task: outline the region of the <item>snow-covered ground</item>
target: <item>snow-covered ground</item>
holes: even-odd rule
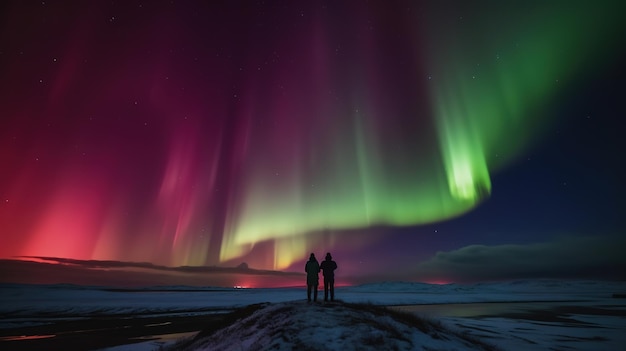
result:
[[[264,305],[253,313],[222,329],[208,336],[199,335],[187,344],[181,343],[172,346],[172,350],[189,351],[204,351],[221,350],[225,351],[252,350],[343,350],[375,351],[380,350],[478,350],[489,351],[494,348],[481,344],[463,334],[452,331],[435,322],[428,322],[412,324],[398,318],[393,318],[387,310],[373,307],[373,305],[359,305],[339,303],[309,303],[302,301],[287,302]]]
[[[437,285],[418,283],[383,283],[337,288],[336,297],[346,302],[368,302],[378,305],[392,306],[440,320],[446,324],[509,350],[538,350],[542,349],[577,350],[623,350],[626,343],[626,299],[613,297],[626,295],[626,282],[538,280],[462,285],[457,284]],[[204,287],[158,287],[128,290],[111,288],[64,285],[45,286],[5,284],[0,286],[0,329],[54,322],[63,319],[76,319],[107,315],[149,316],[154,314],[165,315],[184,315],[214,313],[258,303],[275,303],[303,301],[305,297],[305,288],[247,289],[232,289]],[[128,350],[135,350],[142,346],[146,349],[154,348],[158,343],[133,344]],[[119,351],[126,348],[112,348]]]

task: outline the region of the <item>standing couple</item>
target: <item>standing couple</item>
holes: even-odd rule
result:
[[[324,301],[328,301],[328,295],[330,290],[330,301],[334,301],[334,272],[337,268],[336,262],[332,260],[331,254],[327,253],[324,261],[320,265],[315,257],[314,253],[311,253],[308,261],[305,266],[305,271],[307,274],[307,298],[310,303],[311,299],[311,293],[313,290],[315,302],[317,299],[319,281],[318,273],[322,270],[324,279]]]

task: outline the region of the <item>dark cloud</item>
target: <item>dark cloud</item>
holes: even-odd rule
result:
[[[239,286],[253,287],[269,285],[274,286],[288,286],[301,285],[303,281],[301,273],[260,270],[249,268],[242,264],[237,267],[193,266],[170,267],[154,265],[149,263],[114,261],[80,260],[61,258],[30,256],[19,259],[0,259],[0,283],[54,284],[63,283],[98,286],[134,287],[149,286],[177,285],[226,287]]]
[[[132,262],[109,260],[82,260],[67,258],[36,256],[20,256],[20,258],[27,259],[33,259],[51,263],[67,264],[91,269],[96,268],[100,269],[115,268],[139,268],[156,270],[180,272],[209,273],[236,273],[258,275],[302,275],[301,273],[252,269],[244,262],[235,267],[205,266],[181,266],[173,267],[158,265],[146,262]]]
[[[425,281],[438,280],[461,282],[472,282],[490,280],[545,278],[617,279],[626,279],[626,238],[612,237],[577,237],[575,238],[564,238],[556,241],[524,245],[472,245],[448,252],[439,252],[431,259],[418,265],[416,274],[418,278]]]

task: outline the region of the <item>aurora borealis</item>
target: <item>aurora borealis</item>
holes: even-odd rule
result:
[[[1,257],[36,256],[145,262],[169,266],[236,265],[243,261],[259,269],[298,270],[310,252],[338,251],[347,271],[357,271],[362,257],[377,257],[379,262],[364,263],[365,268],[416,265],[441,250],[454,250],[472,244],[519,244],[549,240],[544,228],[511,228],[516,234],[503,233],[502,216],[493,215],[500,234],[476,234],[482,227],[459,224],[461,220],[484,222],[491,202],[510,217],[544,226],[546,222],[520,212],[520,198],[496,198],[497,193],[551,194],[540,182],[531,186],[510,175],[499,190],[494,177],[500,174],[543,174],[560,163],[543,159],[517,173],[520,161],[538,153],[554,138],[551,133],[572,118],[615,118],[604,100],[602,110],[593,110],[597,95],[585,106],[578,101],[596,77],[610,77],[623,56],[623,26],[617,2],[515,2],[325,1],[91,2],[19,1],[3,4],[0,34],[0,135]],[[606,222],[605,230],[620,232],[614,200],[624,195],[619,185],[611,195],[599,194],[573,201],[596,207],[600,201],[606,220],[589,213],[588,223]],[[556,213],[574,205],[553,201],[538,201],[537,207],[553,205],[555,235],[596,235]],[[613,166],[603,164],[595,176],[612,185]],[[448,223],[447,231],[431,231],[432,225]],[[609,150],[593,141],[583,149]],[[406,258],[414,244],[416,257]]]

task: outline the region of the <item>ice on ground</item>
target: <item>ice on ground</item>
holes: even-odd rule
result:
[[[414,313],[430,316],[452,327],[510,350],[562,349],[593,350],[613,350],[624,349],[619,345],[626,345],[626,299],[614,297],[626,296],[626,282],[547,280],[527,280],[463,285],[459,284],[436,285],[419,283],[393,282],[341,287],[336,289],[336,297],[348,303],[368,302],[377,305],[393,306],[412,305],[417,308]],[[0,329],[32,325],[55,323],[61,320],[98,317],[127,318],[174,315],[179,316],[231,311],[236,308],[261,303],[277,304],[306,299],[306,288],[242,289],[207,287],[152,287],[128,290],[109,287],[90,287],[70,285],[34,285],[0,284]],[[556,306],[570,306],[608,310],[616,313],[597,314],[572,311],[561,315],[566,319],[577,320],[575,324],[565,321],[541,321],[521,318],[513,314],[503,317],[503,309],[516,312],[530,308],[545,309]],[[135,350],[141,345],[134,344]]]
[[[305,288],[293,288],[238,289],[211,287],[152,287],[128,290],[109,287],[89,287],[63,284],[49,285],[0,284],[0,314],[16,316],[44,312],[49,315],[58,314],[139,314],[185,311],[211,308],[218,309],[230,309],[255,303],[268,302],[283,302],[305,298]],[[601,299],[611,299],[612,295],[617,293],[626,294],[626,282],[538,280],[486,283],[466,285],[460,284],[447,284],[443,285],[403,282],[389,282],[336,288],[338,298],[351,302],[369,302],[382,305],[464,303],[529,301],[593,301]]]

